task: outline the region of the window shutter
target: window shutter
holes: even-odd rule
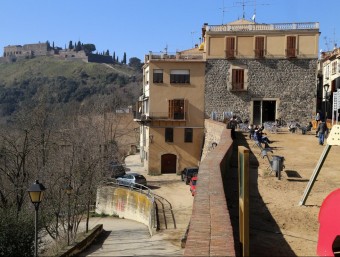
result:
[[[235,56],[235,38],[233,37],[227,37],[226,53],[226,57],[229,58],[234,58]]]
[[[287,39],[287,57],[290,58],[296,57],[296,37],[294,36],[288,36]]]
[[[174,108],[173,104],[174,104],[173,100],[168,100],[168,108],[169,106],[168,113],[168,117],[170,120],[173,116],[173,108]]]
[[[264,37],[256,37],[255,40],[255,56],[256,58],[260,58],[264,57]]]
[[[232,89],[235,90],[243,90],[244,88],[244,70],[242,69],[233,69],[232,72]]]

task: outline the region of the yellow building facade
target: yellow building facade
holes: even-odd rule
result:
[[[138,105],[136,109],[137,113],[135,120],[140,123],[140,148],[141,160],[145,168],[150,175],[158,175],[166,173],[175,173],[179,174],[185,167],[198,166],[200,160],[204,134],[204,82],[205,64],[203,60],[203,55],[196,49],[190,51],[173,54],[157,54],[151,53],[146,55],[145,62],[143,69],[143,93],[139,100]]]

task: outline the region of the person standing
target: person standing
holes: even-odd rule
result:
[[[321,120],[321,121],[318,126],[317,129],[319,145],[323,145],[324,144],[325,134],[328,133],[328,128],[326,122],[323,121],[325,120]]]
[[[231,119],[227,125],[227,128],[230,129],[231,129],[231,136],[233,140],[237,137],[236,136],[235,130],[237,126],[238,123],[235,114]]]

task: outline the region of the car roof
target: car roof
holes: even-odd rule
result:
[[[128,175],[139,176],[142,175],[136,172],[128,172],[126,174]]]

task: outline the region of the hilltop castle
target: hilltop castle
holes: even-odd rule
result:
[[[16,45],[11,45],[4,47],[3,57],[0,57],[0,62],[11,62],[21,58],[30,58],[38,56],[50,56],[55,57],[66,60],[72,60],[76,61],[78,60],[86,62],[111,63],[113,63],[112,56],[107,55],[91,54],[86,54],[84,50],[77,51],[73,49],[63,49],[59,47],[53,47],[55,48],[50,47],[48,43],[38,43],[34,44]]]

